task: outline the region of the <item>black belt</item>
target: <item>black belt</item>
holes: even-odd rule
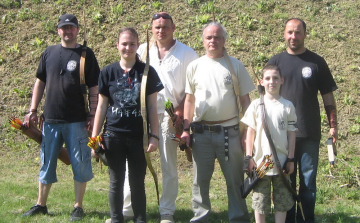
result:
[[[196,123],[191,123],[190,126],[193,132],[198,133],[202,133],[205,131],[207,131],[217,133],[224,132],[224,142],[225,160],[227,161],[229,158],[229,143],[228,130],[233,128],[234,130],[239,129],[239,124],[231,126],[224,127],[220,125],[206,125],[198,123],[194,122]]]
[[[224,127],[220,125],[206,125],[198,123],[191,123],[190,128],[191,126],[192,131],[196,133],[203,133],[205,131],[213,132],[218,133],[222,132],[223,130],[232,129],[230,128],[238,129],[239,127],[238,123],[237,125],[236,125],[225,127]]]

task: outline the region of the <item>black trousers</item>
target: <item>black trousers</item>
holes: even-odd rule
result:
[[[126,167],[126,160],[128,160],[129,176],[129,181],[131,193],[131,200],[134,213],[134,221],[141,221],[146,222],[146,198],[144,181],[147,167],[143,147],[143,141],[142,136],[132,137],[116,134],[108,131],[103,134],[103,137],[106,151],[105,153],[108,163],[110,176],[109,197],[110,214],[113,223],[118,222],[123,223],[124,221],[122,212],[123,206],[123,190]]]

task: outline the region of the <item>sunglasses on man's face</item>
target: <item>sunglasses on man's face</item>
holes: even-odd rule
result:
[[[168,14],[162,14],[156,13],[158,14],[154,14],[153,18],[151,19],[154,20],[161,18],[166,19],[171,19],[169,20],[173,21],[171,16]]]

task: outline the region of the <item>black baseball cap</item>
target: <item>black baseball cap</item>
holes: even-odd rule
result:
[[[67,25],[71,25],[77,27],[78,27],[78,21],[76,17],[72,14],[65,14],[61,16],[60,15],[58,22],[58,26],[56,27],[61,28],[63,26]]]

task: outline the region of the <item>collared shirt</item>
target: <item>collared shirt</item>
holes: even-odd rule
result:
[[[150,65],[156,70],[161,81],[164,87],[164,89],[158,92],[157,101],[157,109],[159,114],[165,112],[165,108],[164,103],[169,99],[172,103],[175,108],[181,103],[185,96],[185,91],[186,69],[189,63],[194,60],[198,58],[198,56],[194,50],[182,43],[176,40],[175,44],[171,47],[162,60],[159,59],[158,49],[156,43],[150,44],[149,54],[150,60]],[[146,50],[146,42],[139,47],[137,53],[142,57]]]

